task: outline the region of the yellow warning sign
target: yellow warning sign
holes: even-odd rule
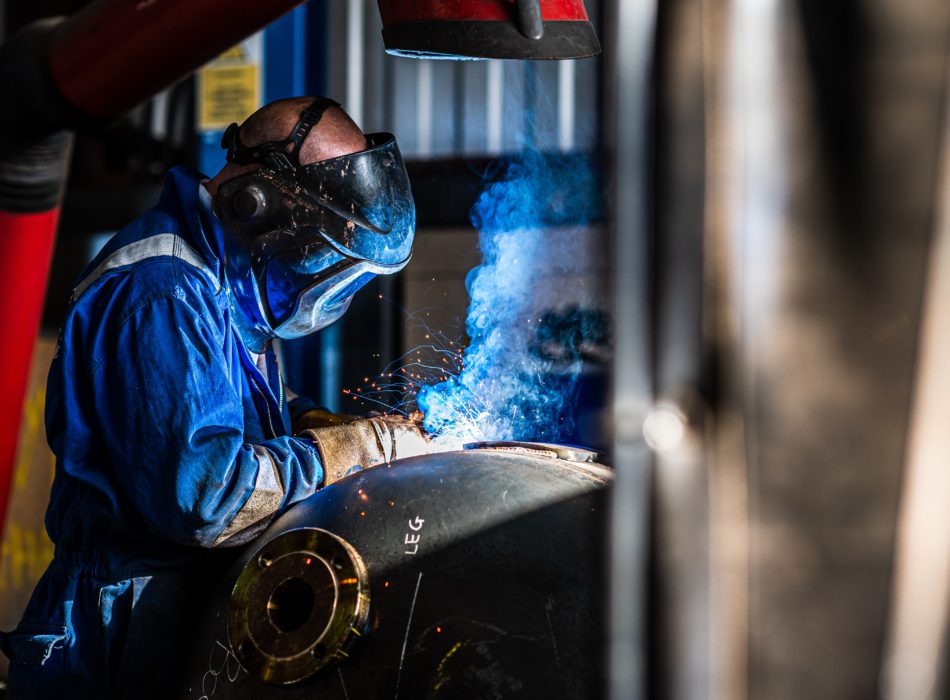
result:
[[[216,58],[214,62],[218,63],[232,61],[244,62],[249,60],[248,54],[243,43],[238,43],[225,51]]]
[[[260,78],[259,65],[255,63],[233,63],[218,65],[208,65],[198,72],[198,130],[217,130],[226,128],[232,122],[240,123],[256,110],[260,103]]]

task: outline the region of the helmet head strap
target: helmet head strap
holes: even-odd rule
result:
[[[317,97],[301,114],[289,137],[279,141],[268,141],[252,147],[245,146],[240,139],[240,126],[236,123],[230,124],[225,131],[220,145],[227,151],[226,158],[227,162],[242,165],[259,163],[278,171],[293,170],[300,167],[299,156],[300,150],[308,134],[321,119],[325,111],[330,107],[339,106],[337,102],[325,97]]]

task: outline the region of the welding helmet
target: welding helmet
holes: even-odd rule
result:
[[[406,170],[394,136],[384,133],[368,134],[366,150],[305,165],[299,164],[299,151],[310,130],[319,122],[324,110],[339,103],[319,97],[303,111],[289,138],[248,147],[240,142],[238,124],[230,124],[222,140],[229,162],[240,164],[262,164],[260,168],[221,183],[214,201],[215,212],[231,235],[226,236],[226,269],[231,289],[246,318],[252,323],[251,334],[260,337],[297,338],[329,325],[345,312],[355,292],[378,274],[394,273],[409,261],[415,226],[415,211]]]

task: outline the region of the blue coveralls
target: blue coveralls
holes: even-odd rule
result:
[[[196,172],[178,167],[168,173],[159,205],[118,233],[87,268],[73,294],[48,381],[46,417],[48,440],[58,460],[45,525],[55,545],[55,558],[36,587],[19,627],[2,642],[11,660],[9,698],[169,697],[179,654],[187,648],[187,631],[203,596],[231,557],[217,547],[247,543],[278,513],[317,490],[324,475],[313,443],[289,436],[289,417],[276,361],[268,350],[269,377],[262,376],[239,336],[223,270],[223,231]]]

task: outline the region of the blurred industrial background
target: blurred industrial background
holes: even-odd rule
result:
[[[535,151],[559,167],[594,170],[605,202],[550,235],[575,237],[573,277],[549,280],[550,324],[578,310],[607,318],[611,336],[591,339],[573,400],[575,429],[564,440],[605,450],[616,474],[609,533],[606,687],[610,698],[950,699],[946,642],[950,583],[950,233],[950,5],[943,0],[669,0],[586,0],[586,8],[605,48],[602,57],[563,61],[427,61],[385,55],[375,1],[310,0],[109,124],[76,132],[39,333],[20,416],[2,417],[19,428],[15,460],[0,476],[11,484],[0,552],[0,629],[12,628],[53,551],[41,524],[53,469],[42,421],[45,376],[73,282],[108,237],[155,202],[165,169],[184,162],[212,176],[222,164],[221,135],[226,124],[274,98],[323,93],[338,99],[365,131],[394,131],[406,156],[419,216],[414,258],[402,274],[371,283],[343,320],[310,338],[282,344],[287,383],[332,409],[372,411],[373,402],[352,397],[436,336],[465,343],[466,275],[481,259],[469,212],[500,160]],[[0,42],[38,18],[76,13],[83,1],[0,2]]]

